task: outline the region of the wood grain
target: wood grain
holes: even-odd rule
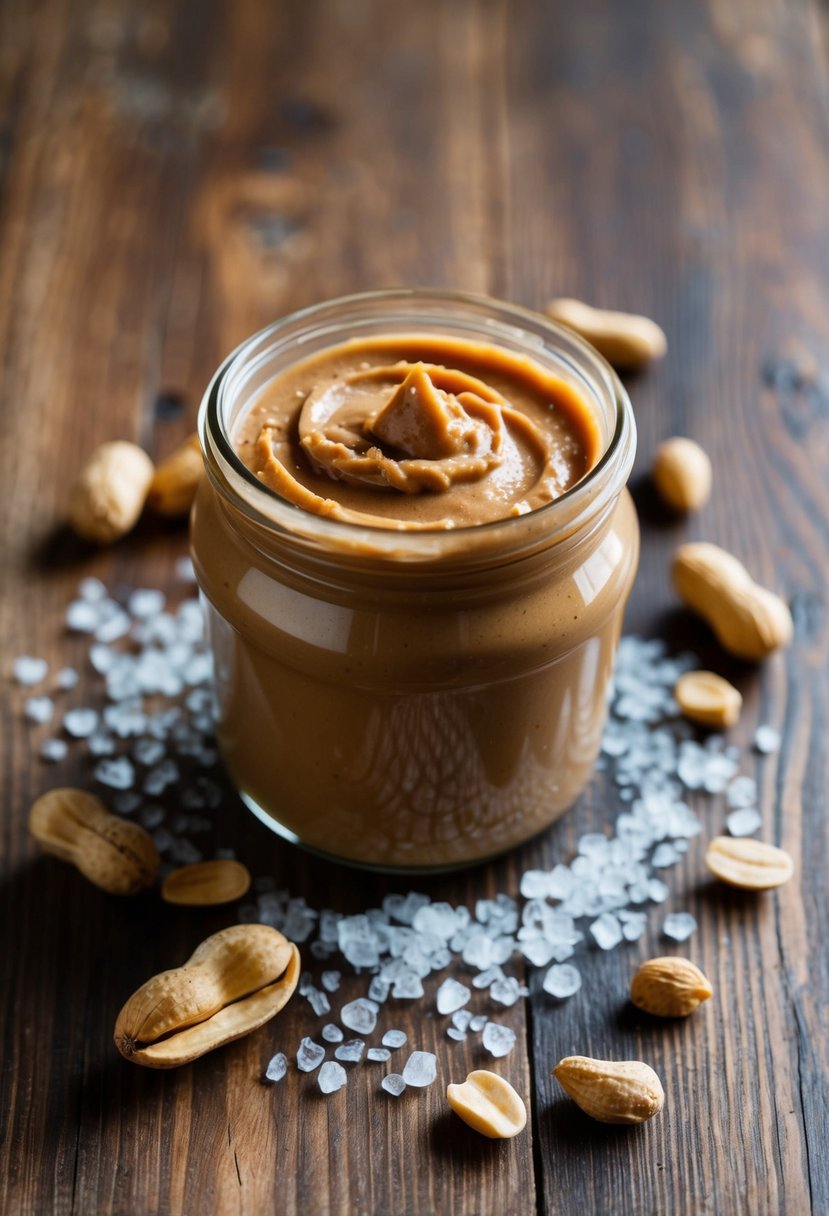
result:
[[[734,739],[747,747],[758,721],[782,730],[780,754],[754,764],[761,785],[763,834],[794,854],[797,880],[768,899],[729,895],[704,878],[701,843],[671,876],[671,904],[698,917],[692,955],[714,982],[717,997],[686,1023],[655,1026],[624,1002],[635,965],[662,948],[658,914],[640,945],[586,959],[584,998],[557,1006],[531,977],[532,999],[509,1013],[520,1040],[506,1064],[516,1089],[532,1096],[532,1132],[508,1144],[485,1143],[447,1114],[440,1086],[395,1100],[379,1092],[380,1067],[363,1066],[332,1099],[294,1072],[275,1090],[259,1084],[265,1061],[314,1028],[307,1007],[294,1002],[271,1027],[172,1075],[127,1067],[110,1044],[115,1015],[126,996],[152,972],[182,962],[199,939],[227,923],[224,914],[107,898],[28,843],[27,806],[50,783],[90,781],[81,757],[51,771],[36,759],[40,733],[22,722],[20,692],[4,683],[0,895],[0,1209],[5,1213],[556,1213],[820,1213],[829,1210],[827,1007],[829,1003],[827,585],[829,565],[829,124],[825,13],[816,0],[744,0],[613,3],[609,0],[423,0],[417,6],[331,0],[154,0],[136,7],[125,0],[8,0],[0,9],[0,292],[3,677],[14,654],[41,653],[55,666],[80,661],[82,646],[62,633],[62,612],[79,577],[171,589],[182,532],[148,524],[110,552],[87,550],[61,528],[68,481],[94,443],[124,436],[163,456],[191,430],[200,395],[217,362],[243,337],[287,310],[346,291],[399,284],[432,284],[489,292],[537,308],[556,293],[653,314],[669,333],[669,359],[631,384],[641,437],[635,488],[645,546],[627,628],[692,646],[742,687],[747,709]],[[677,610],[665,573],[675,543],[706,538],[729,547],[793,602],[795,645],[759,670],[728,663],[703,629]],[[572,1052],[646,1058],[665,1080],[666,1114],[645,1129],[606,1129],[581,1118],[547,1074],[559,1057]],[[272,840],[227,794],[214,837],[318,905],[361,911],[401,885],[319,863]],[[577,808],[541,840],[497,864],[415,886],[453,902],[516,889],[521,870],[569,857],[580,832],[604,828],[615,809],[612,792],[597,780]],[[685,524],[663,524],[642,475],[657,441],[677,432],[700,440],[714,459],[717,486],[710,505]],[[449,1044],[429,1001],[393,1014],[418,1046],[437,1050],[443,1077],[457,1079],[484,1060],[472,1046]],[[698,808],[713,833],[723,817],[707,804]],[[77,703],[93,688],[85,669]],[[364,990],[350,977],[343,1000]]]

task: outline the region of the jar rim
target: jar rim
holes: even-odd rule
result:
[[[531,310],[481,294],[429,288],[393,288],[348,294],[291,312],[245,339],[223,360],[206,389],[199,410],[198,433],[208,475],[218,491],[255,524],[305,545],[373,551],[379,557],[431,558],[448,547],[460,550],[471,535],[496,547],[500,536],[512,548],[524,532],[531,544],[543,533],[547,544],[566,538],[615,500],[630,475],[636,447],[636,427],[630,398],[614,370],[594,348],[572,331]],[[415,333],[418,320],[425,321],[432,305],[432,322],[462,315],[482,326],[481,338],[524,339],[529,357],[542,353],[562,361],[594,390],[598,385],[615,413],[615,425],[598,460],[586,474],[556,499],[526,514],[469,525],[411,530],[364,524],[314,514],[286,500],[261,482],[240,458],[232,443],[223,410],[233,372],[257,367],[274,349],[280,338],[290,337],[300,347],[312,336],[322,336],[329,329],[342,340],[343,313],[357,309],[378,309],[393,305],[423,310],[404,319]]]

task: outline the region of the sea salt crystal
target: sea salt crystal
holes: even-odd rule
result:
[[[130,617],[124,612],[119,610],[100,623],[94,631],[95,637],[97,641],[108,644],[118,640],[129,633],[131,626]]]
[[[305,1072],[311,1072],[319,1066],[325,1055],[325,1048],[308,1037],[304,1037],[301,1041],[296,1057],[299,1070]]]
[[[78,584],[77,593],[80,599],[90,602],[99,602],[107,599],[107,591],[104,583],[99,579],[92,577],[86,577]]]
[[[540,967],[548,964],[556,952],[556,945],[540,937],[521,942],[520,949],[525,958],[534,966]]]
[[[387,1048],[381,1047],[372,1047],[367,1051],[366,1056],[367,1060],[373,1062],[385,1062],[390,1059],[391,1052]]]
[[[54,711],[54,703],[48,696],[30,697],[25,703],[24,708],[24,713],[26,718],[33,723],[42,725],[48,723],[52,718]]]
[[[545,898],[550,894],[550,873],[546,871],[531,870],[523,873],[520,883],[520,894],[528,899]]]
[[[455,909],[447,903],[437,903],[426,905],[418,909],[412,921],[412,926],[418,934],[433,934],[444,941],[448,941],[454,933],[456,928],[456,920]]]
[[[341,981],[341,972],[334,970],[322,971],[321,978],[321,982],[323,987],[327,992],[331,993],[335,992],[339,989]]]
[[[370,1034],[375,1028],[379,1008],[376,1002],[363,998],[358,998],[342,1007],[340,1014],[341,1021],[347,1028],[361,1034]]]
[[[646,914],[629,910],[620,910],[619,917],[622,922],[622,931],[624,939],[631,942],[640,940],[647,926],[647,918]]]
[[[413,970],[406,970],[395,979],[392,989],[392,997],[399,999],[418,999],[423,996],[424,991],[421,979]]]
[[[52,738],[47,738],[42,741],[39,750],[39,755],[44,761],[51,762],[58,762],[66,758],[68,751],[68,745],[64,740]]]
[[[163,611],[165,606],[165,597],[161,591],[154,589],[136,589],[130,595],[127,601],[127,609],[131,616],[137,619],[145,619],[153,616]]]
[[[365,1047],[365,1043],[362,1039],[356,1038],[343,1043],[335,1049],[335,1056],[338,1060],[357,1063],[361,1060]]]
[[[100,622],[100,613],[98,608],[86,600],[76,600],[69,604],[65,616],[66,625],[72,632],[87,633],[94,633]]]
[[[407,1087],[406,1082],[400,1074],[393,1073],[384,1077],[381,1082],[381,1086],[383,1090],[393,1096],[400,1096]]]
[[[452,1015],[451,1022],[455,1029],[465,1032],[467,1029],[472,1018],[472,1013],[468,1010],[462,1009],[457,1011]]]
[[[378,976],[373,976],[368,989],[368,998],[379,1004],[383,1003],[387,1000],[390,989],[390,983]]]
[[[307,995],[307,999],[314,1013],[318,1016],[323,1016],[329,1013],[331,1008],[330,1003],[327,996],[324,992],[314,988]]]
[[[687,913],[671,913],[663,920],[663,934],[667,937],[678,942],[682,942],[688,939],[696,931],[697,923],[694,917]]]
[[[673,844],[665,842],[658,845],[653,854],[651,860],[651,864],[653,868],[666,868],[675,865],[678,860],[678,855],[675,847]]]
[[[495,981],[489,989],[490,998],[494,1001],[507,1007],[511,1007],[523,996],[528,994],[527,989],[514,977],[509,976]]]
[[[604,913],[595,920],[590,926],[590,932],[599,948],[603,950],[609,950],[615,947],[622,939],[622,931],[618,919],[610,913]]]
[[[471,980],[474,987],[479,989],[488,988],[493,982],[504,978],[504,973],[500,965],[494,965],[481,972]]]
[[[42,658],[24,655],[15,659],[13,665],[13,677],[18,684],[28,687],[34,686],[43,680],[48,672],[48,663]]]
[[[488,1020],[486,1015],[476,1015],[471,1018],[468,1029],[474,1033],[480,1033],[486,1025]]]
[[[97,643],[90,648],[89,655],[89,660],[92,667],[98,674],[105,675],[112,669],[116,662],[117,654],[110,647]]]
[[[176,577],[182,581],[189,582],[195,582],[195,570],[191,559],[187,555],[177,559],[175,566],[175,571]]]
[[[762,821],[761,816],[755,808],[751,807],[735,809],[726,817],[726,827],[731,836],[738,837],[750,836],[760,828]]]
[[[401,1030],[397,1029],[390,1029],[383,1035],[382,1042],[383,1046],[393,1049],[396,1049],[406,1044],[407,1040],[407,1034]]]
[[[456,1041],[464,1041],[467,1037],[467,1031],[449,1025],[446,1032],[448,1037]]]
[[[132,754],[136,762],[144,766],[150,766],[158,764],[165,755],[165,747],[162,741],[149,737],[144,737],[137,740],[132,750]]]
[[[344,1037],[343,1032],[337,1024],[329,1023],[322,1028],[321,1034],[324,1039],[328,1042],[338,1043],[342,1041]]]
[[[347,1082],[347,1075],[342,1066],[334,1061],[326,1061],[321,1067],[318,1077],[319,1089],[326,1094],[334,1093],[345,1086]]]
[[[774,728],[769,725],[761,725],[756,730],[753,743],[756,750],[762,754],[771,754],[777,751],[780,747],[781,737],[779,732]]]
[[[516,1040],[516,1035],[512,1029],[501,1024],[487,1021],[484,1027],[482,1042],[484,1047],[493,1057],[500,1058],[506,1056],[512,1049]]]
[[[472,995],[470,989],[452,978],[447,978],[440,986],[437,991],[436,998],[437,1012],[442,1015],[450,1014],[464,1006],[470,999]]]
[[[95,766],[94,773],[95,779],[102,784],[114,789],[123,790],[130,788],[134,782],[135,774],[133,766],[125,756],[114,759],[103,759]]]
[[[402,1078],[407,1086],[421,1088],[431,1085],[436,1077],[436,1057],[433,1053],[421,1051],[414,1051],[409,1057],[403,1069]]]
[[[661,879],[653,878],[648,881],[646,889],[647,891],[647,898],[654,902],[659,903],[663,902],[668,898],[670,891],[666,884]]]
[[[757,785],[754,779],[744,774],[735,778],[729,786],[726,792],[726,801],[729,806],[738,809],[755,806],[757,801]]]
[[[62,691],[67,691],[76,687],[79,681],[79,675],[77,671],[70,667],[62,667],[56,674],[56,687]]]
[[[87,738],[95,733],[100,718],[98,712],[90,708],[75,708],[65,712],[63,720],[63,727],[73,738]]]
[[[573,995],[581,988],[582,978],[576,967],[566,963],[553,965],[545,975],[542,986],[545,992],[559,999],[564,999]]]
[[[287,1071],[287,1058],[284,1053],[279,1052],[272,1057],[267,1066],[265,1073],[266,1080],[272,1083],[276,1083],[283,1079]]]

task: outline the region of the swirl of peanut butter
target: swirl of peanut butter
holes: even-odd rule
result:
[[[393,496],[441,495],[465,485],[473,486],[488,518],[522,514],[555,497],[565,488],[547,434],[533,419],[510,405],[500,392],[468,372],[432,363],[402,360],[390,366],[362,367],[311,388],[300,405],[293,442],[281,437],[273,425],[263,425],[257,439],[257,472],[261,480],[289,501],[313,513],[374,526],[412,529],[456,526],[452,518],[399,518],[392,501],[376,514],[360,510],[346,495],[320,492],[324,478],[353,488],[358,495],[381,492]]]

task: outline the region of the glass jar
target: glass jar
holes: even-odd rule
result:
[[[629,398],[610,367],[578,337],[529,311],[484,298],[421,290],[395,290],[348,297],[292,314],[244,342],[219,368],[200,407],[199,430],[207,471],[192,517],[192,551],[215,662],[219,746],[243,801],[264,823],[291,841],[351,863],[384,869],[432,870],[479,862],[525,841],[554,821],[584,788],[598,752],[615,649],[638,558],[639,526],[625,485],[634,459],[635,429]],[[358,525],[307,513],[264,487],[236,455],[230,439],[235,423],[273,376],[300,359],[350,338],[415,333],[478,341],[529,357],[574,385],[596,413],[603,453],[592,471],[560,498],[534,512],[474,527],[407,532]]]

